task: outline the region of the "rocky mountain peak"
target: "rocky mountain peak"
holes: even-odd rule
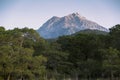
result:
[[[70,35],[81,30],[89,29],[93,30],[108,31],[107,29],[102,26],[101,26],[98,24],[92,21],[88,20],[84,17],[80,15],[77,13],[73,13],[66,16],[62,17],[53,16],[52,18],[51,18],[45,23],[37,30],[40,35],[44,38],[48,39],[49,38],[56,38],[63,35]]]
[[[77,13],[73,13],[66,16],[66,17],[70,17],[74,18],[77,17],[81,19],[85,19],[85,17],[80,15],[80,14],[76,12]]]

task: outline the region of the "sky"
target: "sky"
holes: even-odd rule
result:
[[[80,15],[85,17],[89,20],[93,21],[107,28],[109,28],[117,24],[120,24],[120,0],[0,0],[0,26],[4,26],[7,29],[12,29],[16,27],[20,28],[27,27],[35,29],[41,28],[39,27],[43,25],[43,23],[44,23],[53,16],[57,16],[60,17],[68,15],[74,13],[78,12]]]

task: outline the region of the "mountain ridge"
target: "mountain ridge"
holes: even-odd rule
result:
[[[66,16],[62,17],[53,16],[52,18],[51,18],[40,27],[37,31],[42,37],[47,39],[52,38],[56,38],[63,35],[70,35],[75,33],[81,30],[89,29],[94,30],[98,30],[107,32],[108,30],[102,26],[101,26],[95,22],[88,20],[83,16],[81,16],[77,13],[73,13]]]

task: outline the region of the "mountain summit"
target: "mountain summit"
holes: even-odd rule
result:
[[[85,17],[81,16],[77,13],[72,13],[74,14],[70,14],[66,16],[62,17],[60,17],[54,16],[45,23],[37,30],[38,32],[42,37],[47,39],[52,38],[56,38],[63,35],[70,35],[81,30],[89,29],[93,30],[108,31],[107,29],[92,21],[86,19]]]

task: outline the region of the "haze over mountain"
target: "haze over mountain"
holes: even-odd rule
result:
[[[81,16],[77,13],[73,13],[66,16],[62,17],[60,17],[54,16],[45,23],[37,30],[41,37],[42,35],[42,37],[47,39],[52,38],[56,38],[63,35],[70,35],[77,32],[81,30],[89,29],[94,30],[98,30],[108,32],[108,31],[109,30],[104,27],[92,21],[86,19],[85,17]]]

